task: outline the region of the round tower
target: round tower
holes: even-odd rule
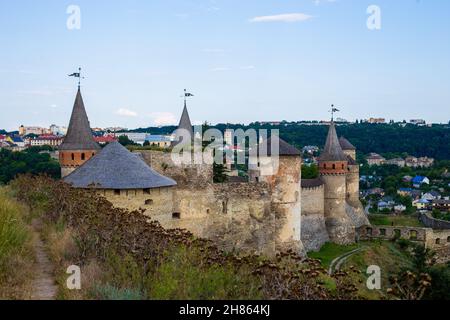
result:
[[[346,197],[349,204],[354,207],[358,207],[361,205],[359,199],[359,166],[356,160],[356,149],[346,138],[342,137],[338,140],[344,153],[347,157],[348,163],[347,167],[348,167],[346,176],[346,188],[347,193]]]
[[[68,129],[67,134],[63,142],[59,147],[59,160],[61,168],[61,175],[63,178],[68,175],[95,155],[101,148],[94,140],[84,105],[80,89],[79,87],[78,89]]]
[[[331,122],[325,146],[323,151],[319,158],[319,170],[324,186],[324,211],[326,227],[331,241],[340,244],[344,244],[353,243],[355,239],[355,230],[351,221],[346,212],[346,198],[347,194],[346,177],[348,170],[348,159],[342,150],[337,137],[334,121]]]
[[[277,218],[277,238],[275,244],[277,251],[282,251],[288,249],[292,249],[299,253],[303,253],[304,249],[301,240],[301,168],[302,160],[300,151],[280,138],[272,137],[261,143],[266,143],[267,156],[259,154],[260,160],[266,163],[265,159],[270,159],[271,166],[271,170],[267,170],[267,164],[262,172],[261,181],[268,183],[271,189],[272,206]],[[276,147],[275,143],[279,144]],[[275,154],[276,150],[279,153]]]
[[[347,203],[349,206],[347,212],[353,223],[356,228],[360,227],[364,225],[369,225],[370,223],[364,211],[364,208],[361,203],[359,197],[359,180],[360,176],[359,171],[360,169],[358,164],[356,161],[356,147],[351,144],[346,138],[342,137],[339,140],[342,149],[348,160],[348,168],[346,176],[346,187],[347,191],[346,198]]]

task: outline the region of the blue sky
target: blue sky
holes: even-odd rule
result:
[[[420,118],[435,122],[450,121],[450,1],[444,0],[295,0],[160,0],[108,1],[104,0],[35,1],[0,1],[0,128],[15,129],[21,125],[67,125],[75,95],[77,81],[66,76],[81,66],[86,77],[82,85],[83,95],[92,126],[104,127],[118,125],[132,128],[177,122],[182,108],[182,92],[185,87],[196,96],[188,103],[192,121],[247,123],[253,121],[327,119],[330,104],[334,103],[342,109],[340,116],[349,120],[372,117],[381,117],[398,120]],[[366,25],[368,5],[377,4],[381,10],[381,30],[369,30]],[[81,30],[69,30],[66,25],[68,6],[74,4],[81,8]]]

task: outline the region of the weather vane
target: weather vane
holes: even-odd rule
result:
[[[84,77],[81,77],[81,68],[82,67],[78,68],[78,72],[70,74],[69,77],[73,77],[78,78],[78,88],[80,88],[81,84],[81,79],[84,79]]]
[[[183,98],[184,96],[184,103],[186,107],[187,98],[189,97],[193,97],[194,95],[192,93],[188,93],[186,89],[184,89],[184,93]]]
[[[331,106],[332,109],[330,110],[331,114],[331,120],[333,123],[334,119],[334,113],[339,112],[340,110],[336,108],[335,107],[333,103]]]

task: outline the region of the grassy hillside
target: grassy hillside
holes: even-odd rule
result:
[[[31,233],[28,227],[24,221],[26,211],[24,207],[20,205],[10,197],[9,193],[6,188],[0,188],[0,299],[22,299],[30,297],[30,280],[32,276],[33,255],[31,247]]]

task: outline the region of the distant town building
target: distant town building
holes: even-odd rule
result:
[[[51,134],[55,135],[56,136],[63,136],[67,134],[67,127],[59,126],[52,124],[49,129],[50,129]]]
[[[410,122],[411,124],[421,126],[426,125],[426,121],[422,119],[414,119],[410,120]]]
[[[384,118],[370,118],[366,121],[369,123],[374,124],[384,124],[386,123],[386,119]]]
[[[425,199],[420,199],[418,200],[414,200],[413,202],[413,206],[416,207],[417,210],[427,210],[429,207],[431,203],[427,200]]]
[[[437,199],[432,201],[432,208],[437,210],[444,211],[449,211],[450,213],[450,200],[441,199]]]
[[[417,176],[412,179],[413,186],[416,188],[421,188],[419,187],[423,184],[430,184],[430,182],[429,178],[422,176]]]
[[[111,135],[104,135],[106,136],[102,136],[94,137],[94,141],[101,145],[105,145],[112,142],[116,142],[118,139],[115,137]]]
[[[370,153],[368,157],[366,159],[368,163],[369,166],[377,165],[379,166],[385,163],[386,159],[380,155],[376,153]]]
[[[167,148],[171,146],[171,140],[170,136],[158,135],[148,135],[145,141],[149,143],[150,146],[156,146],[162,148]]]
[[[405,167],[406,163],[406,161],[404,159],[400,158],[393,158],[395,159],[386,160],[384,164],[389,165],[394,165],[400,167]]]
[[[314,154],[314,153],[319,152],[319,147],[317,146],[304,146],[302,149],[302,151],[303,153]]]
[[[32,146],[51,146],[56,147],[62,144],[63,140],[63,136],[51,135],[40,135],[39,137],[32,139],[29,140],[29,145]]]
[[[407,167],[417,168],[420,167],[426,168],[430,167],[434,164],[434,160],[433,158],[423,157],[417,158],[412,156],[408,156],[405,160],[405,163]]]
[[[25,126],[23,125],[19,127],[19,135],[22,136],[28,135],[31,134],[38,135],[47,134],[51,134],[51,133],[50,129],[40,127],[36,126]]]

